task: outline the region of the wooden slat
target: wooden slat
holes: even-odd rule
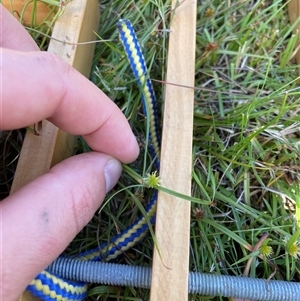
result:
[[[58,54],[66,61],[84,75],[89,77],[94,51],[95,44],[79,45],[74,44],[79,43],[93,41],[97,38],[93,31],[97,31],[99,22],[99,8],[97,0],[83,0],[81,1],[72,1],[68,3],[62,16],[56,21],[52,36],[55,40],[51,40],[48,51]],[[38,137],[27,131],[22,149],[13,184],[11,189],[11,193],[48,171],[51,166],[72,155],[76,141],[76,137],[68,134],[60,130],[48,121],[43,121],[42,134]]]
[[[189,245],[190,219],[190,202],[159,192],[155,227],[157,242],[160,253],[156,249],[154,253],[150,299],[152,301],[162,300],[183,301],[188,300]],[[194,91],[187,88],[166,84],[163,124],[163,132],[161,152],[161,167],[160,174],[163,186],[190,196],[191,188],[192,146]],[[191,0],[179,2],[173,0],[173,8],[178,5],[173,16],[171,25],[168,54],[167,75],[166,82],[192,87],[194,86],[195,52],[196,8],[197,1]]]
[[[74,44],[97,40],[93,31],[97,31],[99,24],[99,5],[98,0],[76,0],[68,3],[62,16],[59,17],[55,24],[52,35],[56,40],[51,40],[48,51],[58,54],[66,61],[84,75],[89,76],[91,68],[95,44],[79,45]],[[34,136],[31,132],[27,132],[24,141],[11,191],[11,193],[15,191],[40,175],[48,171],[51,166],[72,155],[76,141],[76,137],[68,134],[60,130],[49,122],[44,120],[42,130],[41,136]],[[32,297],[30,294],[25,293],[20,297],[19,301],[33,301],[38,299]],[[57,42],[57,40],[68,42],[66,43]]]
[[[293,24],[300,16],[300,1],[298,0],[290,0],[288,3],[288,10],[291,24]],[[298,35],[298,40],[296,48],[300,46],[300,23],[299,21],[293,32]],[[297,52],[296,56],[297,64],[300,65],[300,48]],[[300,68],[298,68],[298,73],[300,77]]]

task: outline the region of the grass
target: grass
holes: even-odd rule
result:
[[[300,237],[299,158],[300,90],[297,84],[297,70],[293,56],[296,39],[289,24],[286,3],[278,0],[270,1],[219,1],[201,1],[197,9],[197,47],[196,58],[193,166],[190,254],[190,270],[202,272],[296,281],[300,281]],[[108,198],[119,191],[101,210],[72,243],[66,252],[73,254],[89,249],[108,240],[131,224],[140,214],[135,201],[146,203],[152,190],[146,189],[122,189],[137,182],[132,173],[137,173],[142,179],[151,169],[151,157],[145,149],[145,119],[141,112],[141,93],[134,79],[118,39],[116,24],[119,18],[130,19],[134,26],[144,52],[159,103],[163,103],[164,81],[166,71],[168,31],[172,14],[169,1],[133,1],[107,0],[101,2],[101,21],[91,80],[115,101],[127,117],[139,142],[142,151],[138,160],[127,168],[115,190],[109,194]],[[149,290],[99,285],[90,288],[88,300],[149,300]],[[153,242],[151,235],[117,261],[132,265],[151,265]],[[227,298],[189,295],[189,300],[227,301]],[[88,147],[80,139],[77,152],[85,151]],[[192,198],[203,200],[201,205]]]
[[[192,200],[190,270],[231,275],[243,275],[254,277],[299,281],[299,233],[298,229],[299,219],[299,177],[298,173],[299,167],[299,89],[296,82],[297,76],[295,64],[292,58],[296,39],[289,24],[286,6],[282,1],[234,1],[230,2],[216,1],[204,1],[198,6],[194,131],[194,147],[193,158],[194,164],[192,188],[194,197],[209,203],[211,205],[200,205]],[[158,82],[164,79],[166,70],[168,28],[171,14],[169,3],[162,4],[158,1],[144,2],[137,5],[132,2],[108,1],[102,4],[101,28],[99,34],[100,40],[112,40],[98,45],[95,60],[93,81],[117,103],[129,120],[143,148],[144,142],[144,120],[140,113],[140,94],[118,41],[115,25],[119,17],[131,19],[142,45],[158,97],[159,102],[163,101],[164,86]],[[101,212],[101,222],[96,224],[103,234],[103,240],[129,225],[137,212],[135,204],[130,195],[120,195],[119,199],[110,202]],[[148,291],[120,287],[112,293],[108,287],[101,286],[90,289],[90,300],[97,300],[100,288],[103,300],[148,300]],[[151,264],[152,245],[150,237],[120,260],[129,264],[140,265]],[[132,168],[144,176],[151,161],[142,151],[141,159]],[[228,300],[221,297],[190,296],[190,300]],[[252,251],[262,235],[264,239],[258,252]],[[122,181],[126,187],[131,181],[125,174]],[[116,225],[111,227],[114,231],[107,234],[107,223]],[[249,269],[246,263],[253,259]],[[146,169],[142,168],[146,159]]]

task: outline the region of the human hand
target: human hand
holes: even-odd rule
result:
[[[121,162],[128,163],[134,160],[139,152],[137,143],[124,116],[114,103],[109,100],[99,89],[67,64],[53,54],[40,52],[33,41],[21,25],[0,4],[0,49],[1,53],[0,68],[2,78],[0,130],[14,129],[26,126],[46,118],[57,126],[69,133],[83,136],[94,152],[79,155],[68,159],[56,165],[47,173],[20,189],[0,203],[0,237],[1,241],[0,266],[1,271],[0,290],[0,300],[15,301],[33,278],[42,270],[55,260],[79,231],[86,225],[102,202],[106,194],[116,183],[121,173]]]

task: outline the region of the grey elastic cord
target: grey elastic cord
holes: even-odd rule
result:
[[[248,278],[242,277],[189,272],[189,293],[202,295],[219,296],[247,299],[259,301],[300,301],[300,283],[283,281]],[[147,267],[140,267],[117,264],[89,261],[85,261],[66,258],[59,258],[47,268],[47,269],[67,279],[81,281],[89,283],[100,283],[109,285],[130,286],[144,288],[150,288],[151,280],[151,268]]]

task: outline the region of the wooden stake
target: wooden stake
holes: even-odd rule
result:
[[[75,44],[97,40],[93,31],[97,31],[99,24],[99,5],[98,0],[81,0],[79,1],[72,1],[68,3],[62,16],[56,21],[52,36],[55,40],[51,40],[48,51],[58,54],[66,61],[84,75],[89,76],[91,68],[95,44],[93,43],[85,45],[77,45]],[[27,131],[21,152],[13,184],[11,189],[11,193],[17,190],[40,175],[48,171],[51,166],[72,155],[77,138],[66,133],[60,130],[48,121],[43,121],[42,132],[40,136],[36,136],[32,133]],[[19,301],[32,301],[37,300],[27,293],[25,293],[20,297]]]
[[[300,16],[300,1],[298,0],[290,0],[288,3],[288,10],[291,24],[293,24]],[[298,39],[297,46],[295,47],[300,47],[300,23],[299,21],[293,32],[298,35]],[[297,64],[300,65],[300,48],[299,48],[296,55]],[[298,68],[298,73],[300,77],[300,68]]]
[[[189,245],[190,219],[190,202],[159,192],[155,227],[157,242],[159,250],[155,249],[154,253],[151,288],[150,301],[164,300],[181,301],[188,300]],[[190,196],[191,189],[192,149],[194,90],[186,88],[167,84],[166,87],[163,126],[163,132],[161,154],[161,167],[160,174],[163,186]],[[175,0],[172,5],[175,12],[172,19],[169,43],[167,74],[167,82],[194,87],[195,51],[196,9],[197,1],[189,0],[179,2]]]

